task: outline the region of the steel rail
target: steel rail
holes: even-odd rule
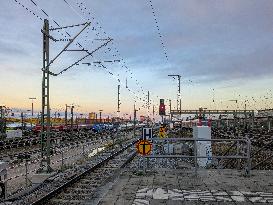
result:
[[[137,142],[135,141],[131,142],[131,143],[124,147],[120,150],[112,154],[112,155],[101,161],[97,164],[80,174],[74,177],[70,180],[64,184],[60,186],[54,190],[50,192],[36,201],[30,204],[33,205],[39,205],[44,204],[44,203],[49,201],[52,198],[58,194],[62,192],[61,191],[70,186],[78,181],[86,175],[95,170],[101,167],[107,162],[112,159],[116,156],[124,151],[135,144]],[[136,153],[134,153],[130,158],[126,160],[126,162],[122,165],[124,165],[130,161],[134,157]]]
[[[258,167],[268,160],[272,158],[273,158],[273,155],[269,155],[269,156],[258,163],[251,167],[252,170]]]

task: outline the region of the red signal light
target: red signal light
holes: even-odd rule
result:
[[[159,107],[159,115],[165,115],[165,105],[163,104],[162,103]]]

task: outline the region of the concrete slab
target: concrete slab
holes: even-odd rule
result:
[[[128,169],[123,172],[120,177],[99,203],[101,205],[115,204],[122,205],[145,205],[162,204],[167,205],[178,204],[188,204],[192,205],[199,204],[206,204],[210,205],[223,204],[231,205],[262,204],[273,204],[273,171],[252,171],[252,176],[248,178],[244,177],[241,171],[233,170],[200,170],[196,176],[192,170],[186,170],[158,169],[152,172],[148,172],[142,175],[134,173]]]

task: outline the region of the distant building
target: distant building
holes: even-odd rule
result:
[[[273,109],[267,109],[263,110],[258,110],[258,116],[261,117],[273,116]]]

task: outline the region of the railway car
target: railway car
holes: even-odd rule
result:
[[[71,130],[71,125],[66,125],[60,124],[62,125],[55,125],[51,126],[51,130],[54,131],[60,131]],[[74,130],[85,129],[91,129],[92,127],[92,125],[88,124],[81,124],[79,125],[75,124],[72,129]],[[37,132],[41,132],[42,127],[40,126],[42,125],[35,125],[35,128],[34,126],[33,131]]]

